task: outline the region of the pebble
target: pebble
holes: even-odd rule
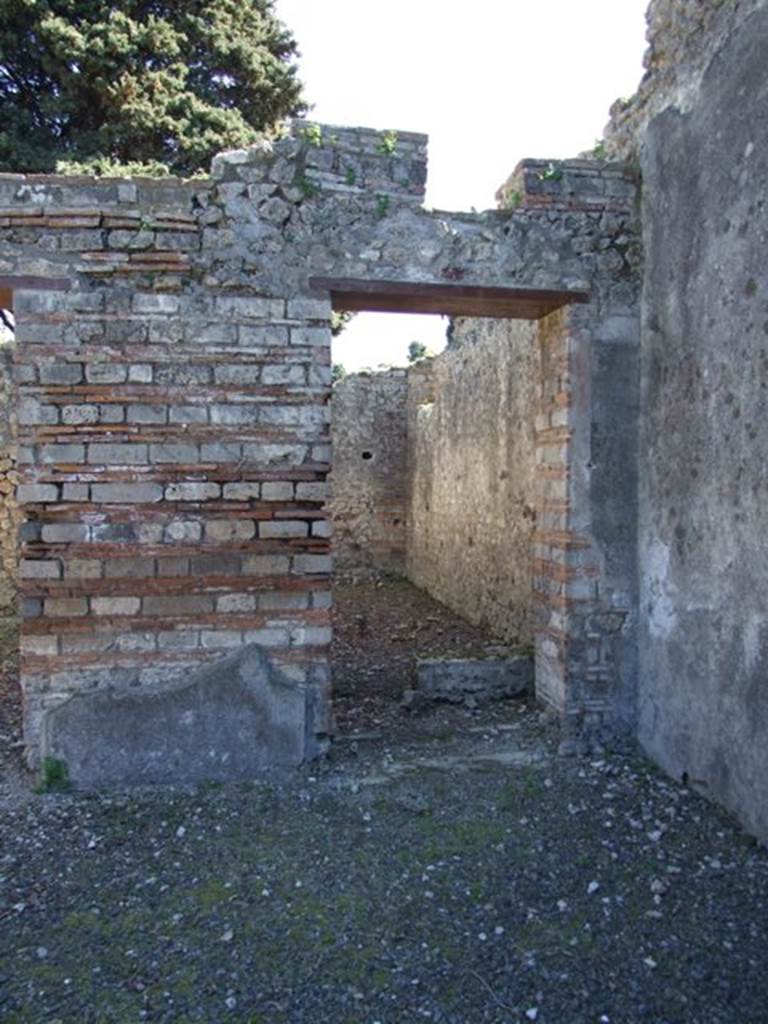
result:
[[[587,889],[587,894],[591,895],[598,891],[600,887],[599,882],[593,880],[588,883]]]

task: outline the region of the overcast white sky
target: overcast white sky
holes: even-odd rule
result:
[[[495,190],[523,157],[566,158],[592,146],[602,134],[613,99],[634,93],[641,77],[647,0],[477,0],[462,4],[435,0],[390,0],[382,5],[360,0],[277,0],[275,9],[297,38],[301,52],[299,66],[313,121],[425,132],[430,136],[427,206],[452,210],[493,208]],[[437,348],[444,326],[438,318],[360,314],[334,344],[334,359],[350,370],[382,363],[404,364],[408,341],[420,339]]]

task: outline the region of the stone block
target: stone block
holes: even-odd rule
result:
[[[138,613],[140,609],[141,602],[138,597],[93,597],[91,600],[91,608],[94,615],[101,616],[115,616],[134,615]]]
[[[62,423],[69,425],[91,425],[99,422],[99,408],[97,405],[85,404],[67,406],[63,407],[62,414]]]
[[[167,422],[168,412],[168,407],[161,405],[147,405],[141,404],[128,407],[128,421],[135,423],[156,423],[161,424]]]
[[[65,483],[63,486],[63,501],[82,502],[89,500],[89,486],[86,484],[79,484]]]
[[[231,594],[225,594],[217,598],[216,603],[216,608],[217,612],[226,613],[247,613],[255,610],[256,606],[256,599],[255,595],[247,593],[233,593]]]
[[[58,652],[58,638],[54,636],[28,636],[20,638],[19,647],[22,654],[29,655],[43,656],[56,655]]]
[[[154,463],[196,463],[199,457],[197,446],[193,444],[179,443],[150,444],[149,453],[150,461]]]
[[[240,460],[242,451],[241,445],[237,443],[226,443],[216,442],[201,445],[201,460],[204,462],[237,462]]]
[[[41,537],[44,543],[70,543],[74,544],[87,542],[90,534],[90,527],[84,523],[62,523],[58,522],[43,525]]]
[[[255,425],[259,419],[259,407],[251,404],[217,404],[209,405],[210,422],[216,425]]]
[[[59,498],[58,487],[53,484],[20,484],[17,488],[17,501],[21,504],[56,502]]]
[[[123,365],[112,363],[94,363],[86,367],[85,375],[88,383],[104,384],[121,383],[125,381],[127,376],[127,368]]]
[[[85,459],[85,447],[81,444],[54,444],[50,445],[42,445],[39,450],[41,463],[48,465],[58,463],[82,463]]]
[[[216,543],[241,542],[252,539],[256,531],[255,523],[250,520],[232,519],[209,520],[205,525],[205,532],[206,540]]]
[[[332,557],[328,555],[296,555],[293,559],[293,572],[300,574],[329,574],[332,570]]]
[[[153,367],[149,364],[134,364],[129,367],[128,372],[128,381],[135,383],[151,383],[153,379]]]
[[[228,364],[214,367],[214,376],[216,383],[244,385],[258,383],[261,378],[261,367],[257,364]]]
[[[252,499],[259,499],[261,492],[261,484],[257,482],[235,482],[226,484],[223,486],[223,497],[228,500],[241,501],[248,501]]]
[[[325,345],[330,346],[331,340],[331,335],[330,328],[318,327],[298,327],[291,329],[290,336],[290,344],[300,346],[321,346]]]
[[[426,659],[417,662],[417,684],[415,690],[406,691],[404,702],[405,706],[415,709],[424,704],[434,702],[463,703],[471,706],[523,696],[532,691],[534,679],[534,662],[530,656],[516,656],[507,658],[474,660],[470,659]]]
[[[99,407],[99,418],[101,423],[105,424],[124,423],[126,418],[125,407],[117,404],[101,404]]]
[[[20,564],[20,574],[22,579],[58,579],[61,575],[61,567],[58,561],[52,560],[25,560],[23,559]]]
[[[199,522],[187,520],[174,520],[169,523],[164,532],[165,539],[172,542],[195,542],[199,541],[202,535],[202,528]]]
[[[194,649],[199,646],[199,642],[200,636],[198,631],[194,630],[170,630],[160,632],[157,636],[158,648],[162,650],[189,650]]]
[[[150,578],[154,576],[154,559],[137,557],[108,559],[104,566],[104,573],[106,577],[117,578]]]
[[[259,536],[263,539],[270,539],[300,537],[306,537],[308,534],[308,524],[302,521],[284,520],[282,521],[264,521],[259,524]]]
[[[309,595],[304,592],[290,592],[269,591],[259,594],[258,605],[260,610],[267,611],[303,610],[309,607]]]
[[[81,579],[100,578],[102,574],[102,563],[96,559],[69,559],[64,564],[64,568],[65,578],[74,578]]]
[[[325,299],[303,298],[298,298],[288,301],[288,317],[293,319],[310,320],[330,320],[331,312],[331,305],[329,300]]]
[[[245,461],[252,462],[256,464],[279,465],[300,465],[305,460],[308,448],[304,445],[294,444],[277,444],[267,443],[261,444],[245,443],[243,447],[243,457]]]
[[[201,646],[204,648],[234,648],[242,645],[242,634],[236,630],[206,630],[201,632]]]
[[[178,312],[180,301],[177,296],[159,293],[138,293],[133,296],[133,308],[136,313],[151,313],[174,314]]]
[[[306,382],[306,370],[304,366],[300,365],[292,365],[268,365],[263,367],[261,378],[264,385],[304,385]]]
[[[277,482],[266,482],[262,485],[261,492],[262,499],[265,501],[289,501],[293,500],[294,490],[294,485],[289,482],[275,481]]]
[[[213,612],[214,598],[206,594],[182,594],[180,595],[148,595],[143,598],[143,610],[146,614],[169,615],[183,615]]]
[[[273,665],[264,651],[254,643],[211,665],[190,671],[181,679],[163,687],[79,693],[45,714],[41,732],[41,758],[52,757],[63,762],[74,785],[88,789],[119,784],[180,783],[251,778],[268,768],[293,768],[320,755],[324,741],[317,728],[323,710],[314,691],[292,682]]]
[[[136,444],[132,443],[122,444],[95,443],[88,446],[88,463],[108,465],[129,465],[144,464],[148,462],[147,448],[146,444]]]
[[[169,422],[173,424],[185,425],[207,423],[208,421],[208,411],[206,406],[202,405],[184,405],[182,406],[172,406],[169,410]]]
[[[17,417],[19,425],[25,426],[38,425],[51,425],[59,422],[59,411],[56,406],[43,404],[31,397],[23,397],[18,405]]]
[[[82,365],[78,363],[56,363],[48,365],[41,365],[39,369],[40,380],[42,384],[60,385],[73,384],[79,383],[82,379],[83,373]]]
[[[320,502],[324,502],[328,499],[329,493],[329,487],[327,483],[323,482],[301,482],[296,485],[296,499],[300,501]]]
[[[162,500],[163,494],[162,485],[148,482],[139,483],[105,483],[93,484],[91,488],[91,498],[94,503],[115,503],[119,504],[154,503]]]
[[[174,577],[185,576],[189,574],[189,559],[182,557],[173,557],[169,558],[159,558],[157,562],[157,573],[158,577]]]
[[[289,573],[290,561],[289,556],[275,555],[256,555],[248,556],[243,560],[243,575],[260,576],[282,575]]]
[[[288,346],[289,334],[287,327],[269,325],[265,326],[240,325],[238,329],[238,341],[240,346],[245,348],[276,347]]]
[[[248,296],[224,296],[218,298],[216,302],[216,312],[222,316],[238,319],[279,319],[285,315],[285,301]]]
[[[171,501],[203,501],[220,497],[220,484],[201,482],[181,482],[167,485],[165,489],[165,499]]]
[[[48,617],[80,617],[86,615],[88,610],[87,598],[45,598],[44,603],[45,615]]]

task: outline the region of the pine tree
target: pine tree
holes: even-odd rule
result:
[[[45,172],[90,169],[106,173],[116,164],[187,175],[206,168],[216,151],[246,145],[282,118],[304,112],[295,64],[296,44],[291,34],[273,13],[274,0],[47,0],[0,0],[0,170]]]

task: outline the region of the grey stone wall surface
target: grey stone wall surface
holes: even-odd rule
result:
[[[410,506],[408,541],[408,575],[415,583],[472,622],[505,639],[532,644],[534,623],[533,551],[536,522],[536,420],[539,398],[539,369],[536,324],[525,321],[472,319],[456,321],[452,345],[432,361],[433,388],[430,403],[414,402],[409,412]]]
[[[385,372],[351,374],[335,384],[331,404],[331,429],[333,449],[333,469],[329,478],[331,498],[329,507],[334,533],[333,547],[335,566],[339,569],[375,569],[402,573],[405,569],[407,502],[407,412],[408,374],[405,369],[393,369]]]
[[[4,332],[0,324],[0,417],[0,637],[8,636],[15,630],[17,613],[16,596],[18,577],[18,533],[19,512],[15,496],[15,411],[13,407],[12,382],[12,359],[13,351],[12,336]]]
[[[618,99],[611,108],[611,117],[605,131],[605,150],[610,159],[637,160],[643,145],[645,132],[650,121],[667,107],[673,106],[682,111],[687,111],[697,104],[702,75],[724,43],[750,14],[764,6],[766,0],[651,0],[646,16],[648,48],[644,56],[645,73],[637,91],[632,97]]]
[[[765,526],[768,503],[768,278],[766,274],[768,149],[768,13],[766,4],[697,5],[720,17],[727,30],[708,41],[706,66],[684,111],[671,104],[654,116],[641,139],[645,257],[643,300],[639,558],[641,590],[639,736],[646,749],[673,775],[686,778],[735,811],[751,831],[768,839],[768,545]],[[698,62],[696,35],[690,35],[690,58]]]

